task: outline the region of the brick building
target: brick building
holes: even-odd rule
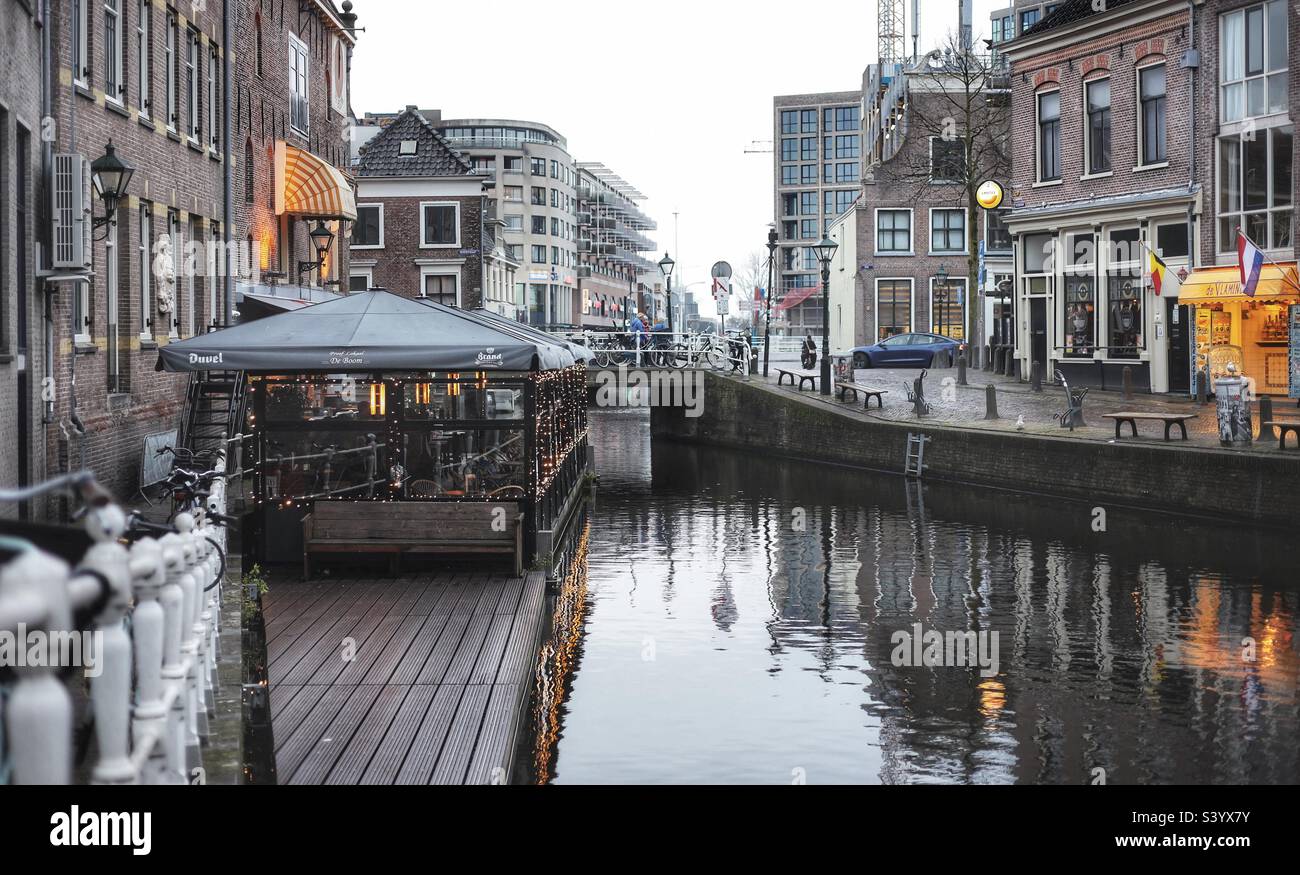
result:
[[[426,297],[451,306],[474,308],[484,304],[483,285],[487,258],[496,251],[495,234],[484,223],[486,177],[476,172],[468,161],[443,138],[413,105],[389,122],[363,146],[354,168],[358,181],[358,218],[350,245],[354,251],[351,273],[355,287],[379,287],[407,297]]]
[[[1205,127],[1198,127],[1196,49],[1208,41],[1186,3],[1175,0],[1113,0],[1100,12],[1090,0],[1067,0],[1002,48],[1012,65],[1012,211],[1008,219],[1016,249],[1017,356],[1020,375],[1027,380],[1036,362],[1049,380],[1058,369],[1073,385],[1119,387],[1124,370],[1130,368],[1136,387],[1156,392],[1186,391],[1189,384],[1189,314],[1172,287],[1157,297],[1148,274],[1148,251],[1158,252],[1173,273],[1193,268],[1204,257],[1195,244],[1214,208],[1202,183],[1204,168],[1193,145]]]
[[[41,84],[43,28],[37,4],[26,0],[0,0],[0,448],[0,487],[26,486],[44,474],[45,460],[41,381],[47,370],[46,322],[36,283],[40,209],[42,89]],[[24,506],[0,505],[0,516],[43,517],[42,502]]]

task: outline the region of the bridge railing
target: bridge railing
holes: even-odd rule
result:
[[[65,485],[77,488],[90,502],[84,520],[93,545],[72,565],[20,538],[0,535],[0,547],[12,556],[0,566],[0,633],[18,644],[11,677],[0,697],[0,784],[70,784],[76,776],[73,747],[76,693],[84,693],[93,715],[96,754],[88,779],[95,784],[184,784],[202,782],[201,749],[214,713],[226,531],[210,522],[208,513],[224,516],[226,479],[216,478],[204,507],[176,517],[173,531],[160,537],[143,536],[126,546],[128,523],[125,513],[96,486],[92,476],[84,472],[23,491],[0,491],[0,501],[20,501]],[[27,658],[34,648],[47,648],[41,660]]]
[[[588,365],[601,368],[622,365],[631,367],[735,370],[748,373],[750,360],[761,353],[761,348],[744,342],[748,334],[729,332],[726,336],[717,334],[658,331],[642,332],[605,331],[584,333],[570,338],[586,345],[596,356]]]

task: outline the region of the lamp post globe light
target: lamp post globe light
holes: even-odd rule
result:
[[[323,271],[325,257],[332,244],[334,237],[333,233],[324,224],[323,220],[317,218],[317,225],[308,234],[315,249],[317,257],[315,261],[299,263],[299,275],[315,270],[318,272],[318,278],[323,288],[325,282]]]
[[[822,330],[822,354],[820,370],[820,394],[827,396],[831,395],[831,368],[829,356],[829,295],[830,265],[839,245],[827,236],[816,246],[812,247],[822,267],[822,299],[823,307]]]
[[[767,240],[767,249],[769,253],[768,268],[768,282],[765,297],[766,320],[765,325],[763,375],[765,379],[768,377],[770,356],[770,332],[773,289],[774,264],[777,247],[778,234],[774,223],[769,228]]]
[[[666,281],[666,292],[668,316],[668,328],[670,337],[674,334],[673,303],[671,280],[675,264],[667,252],[659,263],[659,267]]]

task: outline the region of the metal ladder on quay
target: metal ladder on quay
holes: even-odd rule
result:
[[[924,462],[924,456],[925,446],[933,439],[929,436],[924,434],[909,433],[905,461],[905,476],[919,480],[923,478],[924,472],[928,466]]]

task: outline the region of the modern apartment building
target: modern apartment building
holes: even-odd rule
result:
[[[578,274],[581,293],[583,327],[592,328],[621,328],[633,309],[644,310],[652,319],[661,314],[666,318],[662,303],[646,292],[645,278],[653,283],[659,267],[642,254],[655,251],[655,243],[645,234],[658,226],[640,207],[646,197],[604,165],[597,162],[580,162],[578,166]]]
[[[488,198],[502,224],[502,240],[508,257],[520,265],[516,282],[523,285],[523,308],[530,324],[556,328],[579,328],[582,322],[582,304],[578,275],[578,174],[564,137],[546,125],[533,122],[501,119],[442,119],[440,110],[422,111],[429,123],[489,181]]]
[[[776,269],[779,279],[774,314],[783,316],[773,324],[791,335],[821,334],[822,316],[819,264],[811,248],[827,234],[833,221],[850,208],[860,194],[863,164],[862,94],[859,90],[775,97],[773,108],[774,178],[774,210],[779,238]]]

